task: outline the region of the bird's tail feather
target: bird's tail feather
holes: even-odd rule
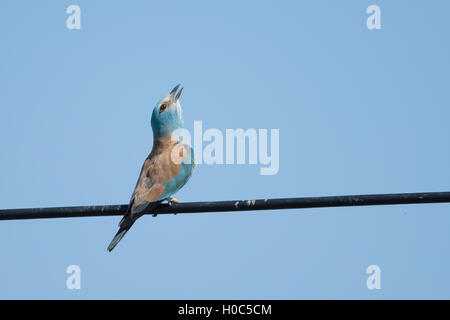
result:
[[[124,236],[131,227],[131,225],[126,227],[121,227],[112,240],[107,249],[110,253]]]

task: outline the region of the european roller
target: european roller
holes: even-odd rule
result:
[[[177,92],[180,85],[177,85],[169,94],[158,102],[154,108],[152,113],[151,124],[153,132],[153,147],[151,152],[144,162],[136,185],[131,197],[128,208],[124,216],[119,223],[119,230],[114,237],[108,247],[109,252],[113,249],[131,227],[137,219],[145,213],[152,212],[162,201],[167,200],[170,204],[179,202],[171,196],[181,189],[192,175],[195,166],[194,155],[191,147],[180,142],[176,137],[175,130],[183,128],[182,110],[179,100],[183,87]]]

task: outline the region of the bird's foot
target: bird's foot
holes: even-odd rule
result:
[[[178,199],[174,198],[169,198],[167,199],[169,206],[172,206],[174,204],[179,204],[180,202]]]

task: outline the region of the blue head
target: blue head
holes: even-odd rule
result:
[[[153,131],[154,138],[159,138],[164,137],[171,136],[173,132],[177,129],[183,128],[183,122],[182,111],[181,106],[178,100],[179,100],[183,87],[177,94],[177,91],[180,85],[177,85],[169,94],[158,102],[154,109],[152,114],[151,123]]]

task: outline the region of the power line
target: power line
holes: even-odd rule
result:
[[[172,214],[189,213],[222,212],[249,211],[260,210],[295,209],[329,207],[362,206],[437,203],[450,203],[450,192],[429,192],[427,193],[376,194],[368,195],[353,195],[318,197],[268,199],[229,201],[199,202],[186,202],[172,205],[162,204],[154,211],[145,214]],[[98,206],[84,206],[40,208],[10,209],[0,210],[0,220],[34,219],[45,218],[65,218],[99,216],[114,216],[123,215],[128,205],[100,205]]]

